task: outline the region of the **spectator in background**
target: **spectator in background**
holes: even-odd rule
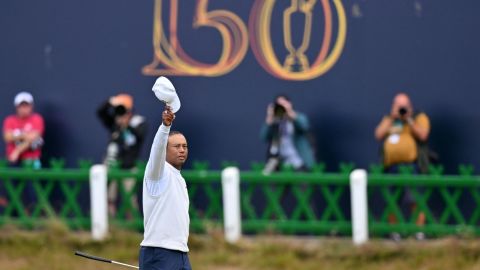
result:
[[[41,155],[41,148],[43,144],[44,121],[41,115],[34,112],[34,103],[33,96],[27,92],[20,92],[15,96],[14,103],[16,110],[16,114],[8,116],[4,121],[3,126],[3,130],[4,140],[6,144],[7,158],[12,165],[17,165],[26,161],[31,162],[36,169],[41,167],[40,159]]]
[[[411,165],[415,172],[426,172],[427,168],[424,163],[428,163],[428,152],[427,155],[427,160],[424,160],[423,146],[426,145],[430,131],[430,124],[428,116],[422,112],[415,112],[407,94],[400,93],[395,96],[389,115],[385,116],[375,130],[375,138],[383,142],[382,155],[383,163],[387,172],[396,172],[399,165]]]
[[[14,103],[16,114],[6,117],[3,123],[3,137],[6,144],[6,156],[8,161],[11,166],[17,167],[22,165],[26,165],[35,169],[41,169],[41,164],[40,160],[41,156],[41,149],[43,145],[44,121],[41,115],[34,112],[34,100],[32,95],[27,92],[19,92],[14,99]],[[27,211],[31,210],[35,201],[35,194],[31,182],[28,182],[23,192],[23,198]],[[0,198],[0,203],[7,204],[6,198]]]
[[[273,104],[269,104],[265,122],[261,129],[261,138],[268,143],[267,162],[263,173],[268,174],[279,169],[283,165],[287,165],[291,166],[297,171],[310,171],[315,163],[314,150],[311,141],[310,126],[309,121],[306,115],[293,109],[293,105],[287,96],[280,95],[275,98]]]
[[[134,170],[144,141],[147,129],[146,122],[144,117],[133,113],[133,98],[127,94],[119,94],[108,99],[98,108],[97,113],[100,120],[110,133],[110,140],[107,147],[105,160],[105,164],[109,166],[116,164],[122,169],[130,169]],[[112,181],[109,186],[108,191],[109,211],[112,216],[116,215],[117,194],[118,192],[117,181]],[[135,179],[123,179],[122,181],[125,192],[133,192],[136,183]],[[138,205],[137,196],[132,193],[131,202],[134,207],[138,210]]]
[[[426,146],[430,131],[430,124],[428,116],[422,112],[415,112],[408,95],[404,93],[399,93],[394,98],[390,113],[389,115],[385,116],[375,130],[375,138],[383,143],[382,150],[382,162],[387,173],[399,173],[399,166],[410,166],[414,173],[426,172],[428,170],[429,156],[428,149]],[[414,212],[417,206],[410,190],[406,190],[404,197],[404,203],[408,204],[412,213]],[[425,216],[423,212],[420,212],[417,219],[417,225],[423,226],[425,222]],[[389,219],[391,223],[397,222],[392,215]],[[417,238],[424,238],[423,234],[417,234]]]

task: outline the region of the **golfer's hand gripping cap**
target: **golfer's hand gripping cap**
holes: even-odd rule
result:
[[[170,80],[163,76],[162,76],[158,78],[152,88],[152,90],[157,98],[171,107],[173,112],[175,113],[180,109],[181,105],[179,98],[173,85]]]

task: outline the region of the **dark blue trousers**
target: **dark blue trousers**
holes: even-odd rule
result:
[[[192,269],[189,261],[188,254],[185,252],[156,247],[146,247],[142,246],[140,249],[139,266],[141,270],[190,270]]]

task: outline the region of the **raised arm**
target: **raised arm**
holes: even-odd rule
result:
[[[105,127],[111,131],[113,127],[115,122],[115,116],[113,111],[114,109],[113,105],[111,104],[109,100],[108,100],[104,102],[97,108],[97,116]]]
[[[389,134],[389,131],[392,126],[393,120],[393,118],[389,116],[385,116],[381,121],[376,128],[374,134],[376,140],[381,141],[386,138]]]
[[[154,138],[152,145],[148,162],[146,167],[145,176],[145,180],[152,181],[160,180],[160,179],[163,174],[166,158],[166,149],[168,141],[168,136],[172,122],[175,117],[169,106],[166,106],[164,111],[162,114],[162,123],[159,128]]]

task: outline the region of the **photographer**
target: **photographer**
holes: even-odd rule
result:
[[[135,170],[135,166],[140,154],[140,151],[144,141],[147,129],[146,122],[144,117],[133,113],[133,99],[130,95],[124,94],[120,94],[110,98],[101,104],[97,111],[97,115],[105,127],[110,133],[110,139],[108,144],[104,163],[109,166],[116,164],[122,169],[128,169]],[[111,181],[108,190],[109,212],[113,217],[116,213],[116,209],[118,188],[116,181]],[[122,182],[125,192],[132,192],[135,187],[135,179],[123,179]],[[137,196],[131,196],[131,202],[134,207],[138,209]]]
[[[385,173],[399,173],[400,166],[410,166],[414,173],[424,173],[428,171],[429,153],[427,145],[430,129],[430,124],[428,116],[424,112],[415,113],[409,97],[404,93],[399,93],[394,98],[391,110],[390,115],[384,116],[382,120],[375,130],[375,138],[383,142],[382,149],[382,159]],[[408,188],[405,190],[401,204],[407,208],[410,213],[414,213],[417,207],[411,190]],[[416,225],[423,226],[425,222],[425,215],[421,210],[416,218]],[[396,216],[389,214],[389,223],[397,223]],[[415,235],[418,240],[424,239],[424,232],[419,232]],[[401,236],[397,233],[392,233],[391,238],[398,241]],[[420,187],[418,191],[422,192]]]
[[[420,153],[420,147],[427,142],[430,130],[430,124],[428,116],[424,113],[415,113],[409,98],[405,93],[400,93],[395,96],[391,110],[390,115],[384,117],[381,122],[377,127],[375,131],[375,138],[380,141],[383,141],[383,163],[386,169],[392,171],[398,165],[412,164],[416,171],[425,169],[423,164],[417,164]]]
[[[307,171],[311,170],[315,162],[313,147],[309,139],[310,133],[310,126],[308,118],[304,114],[294,110],[291,101],[284,95],[280,95],[275,98],[274,103],[269,105],[267,109],[267,114],[265,122],[261,130],[261,138],[268,143],[267,163],[264,169],[264,173],[268,174],[279,169],[281,165],[286,165],[291,166],[297,171]]]

